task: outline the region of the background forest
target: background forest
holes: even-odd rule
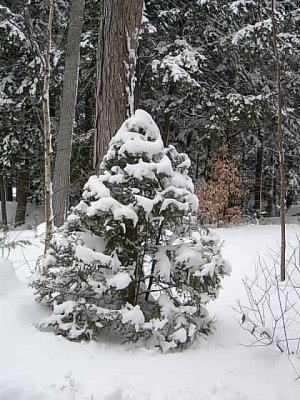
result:
[[[199,188],[198,193],[204,205],[202,212],[205,219],[214,219],[214,214],[210,208],[205,209],[205,201],[210,203],[210,196],[222,198],[213,182],[224,182],[223,188],[226,192],[226,209],[242,208],[244,213],[263,211],[272,216],[278,215],[279,180],[276,130],[277,116],[274,50],[272,42],[271,1],[236,0],[183,0],[162,1],[146,0],[137,51],[134,108],[142,108],[151,114],[161,130],[165,145],[174,144],[178,150],[186,152],[192,161],[191,176]],[[44,72],[42,56],[46,41],[48,17],[48,0],[19,1],[1,0],[0,11],[0,175],[1,198],[10,201],[17,199],[18,203],[15,219],[16,225],[24,222],[27,201],[42,205],[44,199],[44,157],[42,99]],[[85,0],[80,47],[80,66],[71,158],[69,198],[71,205],[78,200],[83,184],[94,171],[93,154],[97,112],[95,93],[100,84],[99,47],[105,5],[97,0]],[[300,181],[299,154],[300,150],[299,119],[300,98],[299,53],[300,8],[297,0],[282,0],[277,2],[277,36],[282,71],[283,119],[287,189],[287,207],[299,201]],[[51,54],[50,109],[53,140],[52,160],[55,161],[61,112],[61,103],[70,24],[70,1],[56,0],[55,5]],[[103,37],[115,49],[123,43],[114,40],[113,33]],[[2,220],[5,221],[5,210],[2,209]]]

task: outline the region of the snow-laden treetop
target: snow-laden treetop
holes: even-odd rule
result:
[[[100,212],[111,212],[116,220],[131,219],[135,226],[138,220],[137,212],[141,207],[148,216],[156,210],[155,215],[159,214],[165,210],[186,212],[198,210],[198,199],[193,193],[194,187],[191,179],[188,175],[188,169],[190,165],[190,161],[186,154],[179,154],[173,146],[164,147],[158,127],[148,113],[142,110],[137,110],[133,116],[124,122],[122,126],[110,142],[109,149],[101,165],[102,174],[98,176],[92,176],[84,187],[83,200],[74,209],[75,214],[82,211],[91,217]]]

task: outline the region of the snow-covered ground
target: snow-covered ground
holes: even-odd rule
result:
[[[27,203],[26,214],[26,223],[19,228],[20,229],[24,230],[25,229],[31,229],[40,224],[44,219],[44,206],[42,205],[36,205],[30,202]],[[17,203],[16,201],[7,201],[6,203],[7,219],[8,224],[12,226],[14,225]],[[0,215],[0,224],[3,224],[2,220]],[[1,199],[0,201],[0,210],[1,208]]]
[[[172,400],[298,400],[300,395],[300,380],[295,380],[295,374],[288,358],[273,347],[250,348],[246,346],[252,339],[247,332],[241,329],[238,322],[239,317],[233,309],[237,300],[245,297],[242,281],[244,274],[252,276],[258,255],[264,256],[279,248],[279,226],[245,226],[236,228],[215,230],[224,241],[223,255],[232,263],[232,275],[223,281],[224,288],[218,299],[210,304],[210,312],[217,318],[216,331],[205,341],[200,341],[191,349],[181,352],[162,354],[157,350],[148,350],[120,344],[117,338],[107,336],[97,343],[73,343],[51,333],[40,332],[34,325],[35,321],[48,314],[48,310],[34,301],[31,290],[25,285],[38,256],[42,253],[41,237],[35,237],[36,232],[30,231],[12,232],[11,236],[19,239],[29,239],[33,244],[23,249],[17,248],[9,255],[18,279],[13,276],[10,261],[0,261],[0,400]],[[300,233],[300,226],[287,226],[288,241],[291,246],[299,245],[296,235]],[[300,371],[300,355],[293,357],[294,366]]]

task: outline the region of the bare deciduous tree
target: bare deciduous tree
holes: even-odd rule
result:
[[[276,11],[276,0],[272,0],[272,32],[273,46],[275,58],[276,87],[277,93],[277,133],[278,147],[279,157],[280,179],[280,212],[281,234],[281,260],[280,264],[281,272],[281,280],[284,281],[285,279],[285,265],[286,243],[285,220],[285,209],[286,189],[285,172],[284,149],[284,139],[282,123],[282,101],[281,78],[281,68],[280,57],[277,44],[277,34]]]
[[[61,226],[64,222],[66,211],[68,207],[70,172],[70,165],[75,108],[77,94],[80,54],[80,43],[84,8],[85,4],[85,0],[73,0],[71,6],[70,22],[66,48],[66,54],[63,89],[63,93],[60,116],[60,120],[54,171],[53,178],[53,197],[54,221],[56,226]]]

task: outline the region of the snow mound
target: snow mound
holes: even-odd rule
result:
[[[18,289],[21,285],[21,284],[17,277],[16,277],[13,265],[11,261],[5,259],[1,259],[0,262],[0,295],[7,292]]]

